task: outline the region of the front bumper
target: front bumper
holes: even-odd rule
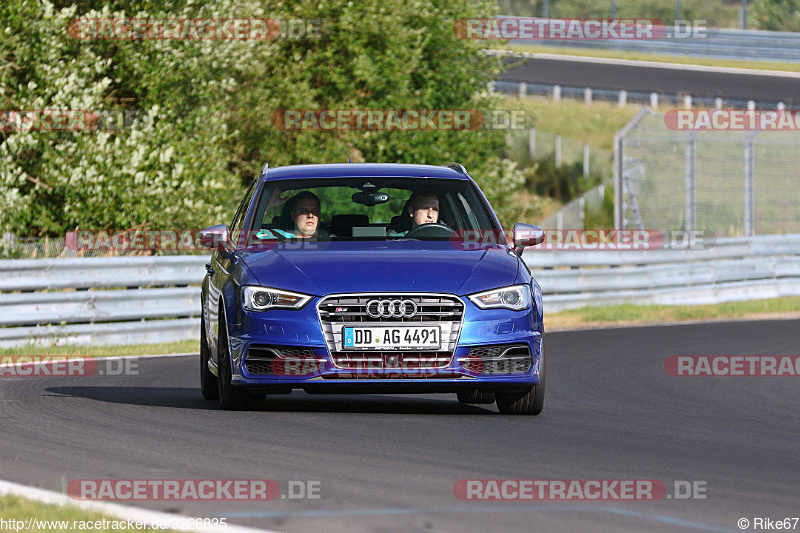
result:
[[[464,317],[458,341],[448,363],[430,367],[403,364],[389,368],[383,365],[360,368],[339,368],[333,362],[321,327],[316,308],[316,299],[299,311],[277,310],[260,313],[241,312],[229,329],[234,384],[269,393],[287,393],[296,388],[311,393],[410,393],[455,392],[468,389],[519,391],[539,383],[542,358],[542,340],[544,333],[541,321],[541,312],[534,307],[520,312],[498,309],[481,311],[464,297]],[[505,371],[511,368],[522,368],[502,361],[504,355],[472,349],[499,345],[526,348],[531,361],[524,371]],[[291,356],[277,357],[255,366],[256,353],[261,358],[269,346],[284,348]],[[479,360],[475,353],[489,354],[488,358]],[[519,358],[519,350],[507,356]]]

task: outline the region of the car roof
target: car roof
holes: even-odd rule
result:
[[[469,176],[451,168],[442,166],[413,164],[371,163],[339,163],[335,164],[320,164],[298,165],[271,168],[267,169],[263,175],[264,181],[292,179],[351,177],[404,177],[470,180]]]

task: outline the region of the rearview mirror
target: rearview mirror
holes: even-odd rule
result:
[[[388,202],[389,198],[389,194],[369,191],[353,193],[352,198],[353,202],[367,206],[372,206]]]
[[[223,251],[230,249],[228,229],[225,224],[219,224],[203,229],[198,235],[198,244],[203,247]]]
[[[525,247],[531,246],[535,246],[543,242],[545,238],[545,231],[537,226],[523,223],[518,223],[514,225],[513,232],[513,238],[514,250],[517,255],[521,255]]]

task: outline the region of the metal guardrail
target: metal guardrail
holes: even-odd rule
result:
[[[630,251],[626,250],[607,250],[555,251],[530,249],[522,255],[543,290],[546,313],[591,305],[604,305],[620,303],[679,305],[706,304],[787,296],[800,296],[800,235],[772,235],[749,238],[719,239],[714,245],[706,249]]]
[[[76,344],[142,344],[199,338],[200,284],[203,278],[208,256],[153,256],[146,257],[12,260],[0,262],[0,347],[25,345]]]
[[[708,97],[659,93],[650,93],[620,90],[615,90],[581,87],[575,87],[497,80],[490,83],[491,90],[508,95],[524,97],[529,96],[542,96],[551,97],[556,101],[565,98],[587,102],[587,88],[592,101],[617,102],[621,105],[634,104],[642,104],[655,107],[659,105],[672,106],[686,105],[688,103],[697,108],[724,108],[770,110],[776,110],[781,104],[784,109],[795,110],[800,106],[795,102],[786,103],[778,100],[754,100],[735,98]]]
[[[526,40],[511,40],[512,44],[520,46],[542,46],[584,48],[598,50],[611,50],[640,52],[653,54],[757,61],[764,62],[787,62],[800,63],[800,33],[748,30],[721,29],[707,32],[703,37],[676,39],[669,38],[646,40],[619,39],[615,40],[567,40],[563,41],[543,40],[532,41]]]
[[[0,261],[0,347],[64,344],[146,344],[199,338],[200,284],[208,258],[201,256],[58,259]],[[633,251],[609,250],[554,251],[531,248],[522,255],[544,292],[545,309],[548,313],[575,307],[629,302],[643,304],[694,304],[800,295],[800,235],[778,235],[749,238],[721,239],[708,249]]]

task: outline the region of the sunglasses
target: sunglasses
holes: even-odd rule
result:
[[[312,214],[318,218],[320,217],[321,213],[320,209],[307,209],[301,208],[296,211],[296,215],[301,216],[305,216],[312,215]]]

